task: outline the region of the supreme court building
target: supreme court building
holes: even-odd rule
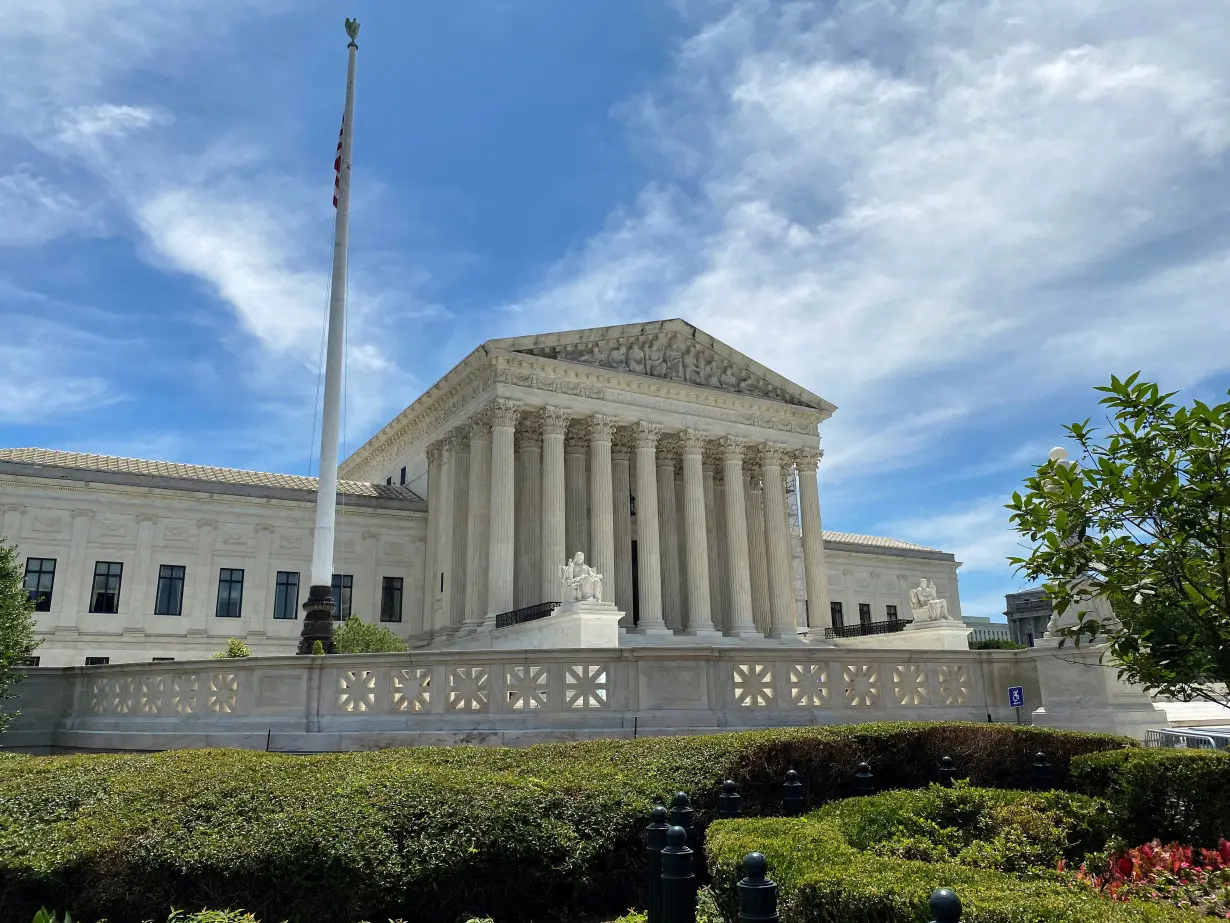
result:
[[[497,617],[559,602],[559,566],[578,550],[604,578],[605,594],[625,614],[621,623],[630,642],[826,644],[826,628],[849,634],[910,617],[909,590],[923,577],[933,582],[955,620],[962,618],[953,555],[893,539],[823,531],[816,475],[822,456],[818,427],[836,407],[680,319],[494,340],[476,349],[341,464],[334,585],[340,613],[382,622],[417,647],[439,647],[495,628]],[[311,555],[315,478],[37,449],[0,449],[0,535],[19,546],[31,592],[38,597],[41,666],[205,657],[239,636],[258,654],[291,654],[297,638]]]

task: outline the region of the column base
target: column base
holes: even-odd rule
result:
[[[318,640],[325,654],[333,653],[334,647],[333,637],[335,605],[331,595],[331,586],[322,586],[312,585],[309,590],[309,595],[302,608],[305,614],[297,651],[298,655],[311,655]]]
[[[641,636],[662,638],[667,637],[673,637],[675,632],[663,623],[655,624],[642,624],[635,627],[626,629],[627,633]]]
[[[752,626],[746,628],[732,629],[726,632],[724,636],[728,638],[739,640],[761,640],[766,636]]]
[[[687,629],[679,633],[683,636],[688,637],[711,639],[715,639],[723,637],[723,633],[713,628],[699,628],[695,629]]]

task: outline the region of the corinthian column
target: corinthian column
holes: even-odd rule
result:
[[[633,628],[633,589],[631,544],[632,540],[630,498],[631,494],[629,465],[633,444],[626,431],[619,431],[614,436],[611,449],[612,471],[614,564],[613,584],[615,605],[625,614],[620,623],[623,628]]]
[[[818,464],[823,454],[822,449],[802,449],[796,456],[801,529],[810,625],[814,631],[831,627],[828,579],[818,494],[817,476]]]
[[[767,636],[771,638],[786,638],[796,636],[796,626],[793,621],[793,592],[786,507],[782,471],[785,454],[783,447],[766,443],[761,450],[762,475],[764,498],[771,623]]]
[[[468,586],[468,546],[471,448],[468,427],[461,427],[454,431],[453,489],[451,506],[453,527],[449,606],[445,626],[450,636],[454,636],[463,626],[466,616],[466,597]]]
[[[450,433],[442,438],[443,452],[440,470],[441,497],[439,526],[436,538],[436,569],[439,575],[436,585],[436,598],[433,602],[431,629],[435,636],[445,631],[449,622],[452,589],[455,578],[453,571],[453,561],[456,441],[455,434]]]
[[[635,427],[638,502],[637,519],[639,606],[638,632],[653,635],[667,634],[667,629],[663,617],[663,606],[659,519],[658,512],[656,447],[662,430],[655,424],[640,422]]]
[[[491,423],[489,415],[484,411],[471,418],[469,426],[469,488],[466,542],[466,571],[465,619],[462,634],[471,634],[481,628],[487,612],[486,602],[488,589],[490,526]]]
[[[568,553],[565,541],[565,522],[566,510],[564,437],[568,426],[569,414],[561,408],[545,407],[541,413],[543,436],[542,467],[542,497],[540,594],[543,601],[562,602],[558,567],[564,563]]]
[[[494,628],[496,615],[513,610],[514,576],[515,508],[514,503],[514,430],[521,406],[519,402],[498,398],[491,403],[492,443],[488,595],[487,606],[487,627]]]
[[[657,453],[657,495],[661,542],[663,614],[667,627],[676,631],[684,629],[681,601],[683,594],[680,565],[679,544],[679,530],[675,489],[675,472],[678,450],[675,440],[660,443]]]
[[[720,444],[724,478],[725,533],[727,554],[727,596],[729,604],[726,634],[733,637],[750,638],[757,635],[753,617],[748,531],[746,515],[743,464],[744,442],[729,436],[722,439]]]
[[[767,555],[765,536],[765,523],[759,454],[756,450],[749,459],[745,495],[748,507],[748,533],[750,578],[752,601],[753,620],[759,633],[767,635],[771,626]]]
[[[574,421],[570,426],[565,439],[566,524],[565,528],[566,542],[565,556],[570,557],[578,551],[588,553],[588,532],[586,466],[586,455],[588,443],[588,436],[583,423]]]
[[[542,484],[541,477],[541,421],[537,415],[521,417],[516,430],[517,459],[516,494],[516,543],[515,606],[521,608],[545,601],[540,595],[541,513]]]
[[[421,629],[423,633],[430,634],[432,630],[432,617],[439,579],[436,563],[437,538],[440,527],[440,517],[443,504],[440,472],[443,452],[443,445],[439,440],[427,446],[426,455],[428,468],[426,495],[428,506],[428,518],[425,550]]]
[[[705,519],[706,549],[708,562],[709,606],[712,624],[720,631],[722,623],[721,586],[723,579],[717,554],[719,540],[717,532],[717,490],[715,482],[716,463],[706,450],[702,457],[703,491]]]
[[[615,557],[614,542],[612,479],[612,447],[611,442],[614,425],[612,418],[602,415],[595,415],[587,421],[590,456],[590,565],[608,581],[607,588],[613,583]]]
[[[703,453],[707,439],[704,434],[695,430],[684,430],[680,437],[684,485],[684,514],[687,554],[685,563],[689,621],[686,634],[700,636],[717,635],[712,616],[706,505],[706,496]]]

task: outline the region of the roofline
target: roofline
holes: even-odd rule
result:
[[[848,542],[824,540],[824,550],[841,551],[853,553],[869,554],[939,561],[946,563],[951,563],[959,567],[954,554],[937,550],[895,548],[878,545],[864,544]]]
[[[120,472],[0,460],[0,474],[56,481],[70,481],[85,484],[106,484],[118,486],[142,487],[219,495],[309,503],[315,501],[317,490],[264,486],[129,472]],[[339,506],[350,508],[359,507],[411,512],[426,512],[427,504],[421,499],[416,500],[339,493]]]

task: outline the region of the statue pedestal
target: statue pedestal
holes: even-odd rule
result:
[[[583,600],[563,604],[546,617],[516,625],[462,638],[440,645],[439,649],[454,650],[498,649],[538,650],[592,648],[619,648],[621,628],[619,624],[624,615],[613,603]]]
[[[1140,688],[1121,681],[1117,675],[1117,668],[1108,662],[1100,662],[1106,645],[1082,645],[1078,648],[1069,640],[1060,648],[1059,639],[1045,638],[1036,642],[1035,648],[1042,706],[1033,712],[1034,726],[1072,730],[1120,734],[1142,740],[1146,730],[1170,727],[1166,711]]]
[[[962,623],[948,619],[939,621],[915,622],[896,632],[835,639],[831,643],[840,648],[850,648],[874,650],[923,650],[968,651],[969,628]]]

